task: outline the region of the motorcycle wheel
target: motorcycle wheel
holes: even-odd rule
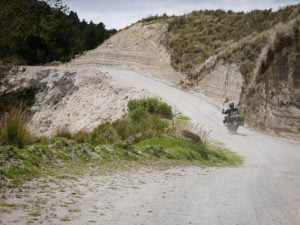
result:
[[[234,123],[235,124],[228,124],[228,128],[230,133],[233,134],[237,134],[238,126],[238,125]]]

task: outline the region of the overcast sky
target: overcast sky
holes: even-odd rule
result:
[[[63,2],[69,6],[71,10],[77,12],[79,17],[88,21],[92,21],[96,23],[103,22],[107,28],[113,28],[120,29],[150,15],[153,15],[166,13],[169,15],[181,15],[185,13],[188,13],[194,10],[207,9],[220,9],[238,11],[249,11],[255,9],[267,9],[271,8],[276,11],[280,7],[300,3],[300,0],[63,0]]]

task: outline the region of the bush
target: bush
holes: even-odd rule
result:
[[[12,108],[1,118],[0,119],[0,143],[2,144],[6,144],[13,145],[17,147],[22,148],[27,144],[28,144],[32,143],[33,139],[33,138],[27,127],[27,114],[20,108]]]
[[[129,115],[132,121],[137,122],[141,122],[143,120],[147,119],[149,117],[149,113],[143,108],[141,107],[140,107],[130,110]]]
[[[169,105],[154,98],[147,98],[149,99],[133,100],[128,103],[128,115],[112,123],[112,126],[115,131],[122,140],[128,139],[134,142],[144,140],[148,138],[158,137],[164,133],[166,133],[169,127],[170,123],[168,119],[173,117],[172,109]]]
[[[91,136],[91,140],[93,143],[102,144],[110,144],[118,141],[120,138],[117,132],[114,128],[110,122],[105,122],[101,124],[96,128],[92,131]]]
[[[133,100],[129,101],[128,106],[129,116],[130,114],[131,119],[135,120],[136,121],[140,120],[143,118],[147,117],[146,115],[148,114],[157,115],[167,119],[171,119],[173,118],[172,107],[167,104],[155,98],[146,98],[148,99]]]

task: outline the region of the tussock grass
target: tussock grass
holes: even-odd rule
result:
[[[13,108],[12,108],[0,118],[0,144],[4,144],[13,145],[21,148],[28,144],[32,143],[33,139],[33,138],[30,132],[27,127],[27,119],[28,115],[21,108],[17,108],[15,107]]]
[[[72,138],[72,134],[67,126],[63,126],[65,127],[59,127],[56,132],[55,137],[61,137],[65,138],[70,139]]]
[[[111,144],[118,141],[119,140],[119,136],[117,132],[114,128],[110,122],[106,122],[101,124],[91,132],[91,139],[93,143],[104,144]]]
[[[91,134],[88,132],[81,130],[72,135],[72,138],[79,143],[86,143],[90,142],[91,138]]]

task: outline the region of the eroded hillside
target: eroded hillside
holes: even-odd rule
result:
[[[91,130],[104,121],[113,121],[121,117],[125,111],[127,102],[131,99],[145,97],[150,95],[145,91],[127,87],[123,87],[114,81],[104,73],[93,68],[83,67],[72,68],[60,67],[20,67],[17,69],[12,69],[6,77],[0,80],[1,84],[0,95],[1,98],[0,105],[1,114],[12,105],[17,106],[22,105],[28,107],[32,115],[29,127],[36,136],[52,135],[61,130],[67,130],[74,132],[81,130]]]
[[[39,136],[46,135],[53,135],[61,129],[66,129],[72,132],[82,130],[91,130],[104,121],[116,120],[124,115],[126,108],[127,102],[131,99],[153,96],[152,94],[142,88],[131,87],[125,86],[119,81],[114,80],[109,74],[105,73],[105,68],[110,68],[134,71],[143,71],[143,75],[171,84],[177,84],[182,76],[174,70],[171,65],[169,56],[165,48],[160,44],[160,40],[165,32],[166,26],[162,24],[144,26],[137,24],[117,34],[97,48],[77,58],[70,63],[57,66],[10,67],[2,68],[0,76],[0,112],[2,113],[13,105],[22,105],[27,107],[31,113],[30,127],[35,134]]]
[[[174,68],[187,76],[181,87],[202,93],[218,102],[220,106],[232,101],[240,105],[249,125],[280,135],[294,137],[299,136],[300,118],[300,78],[299,37],[300,5],[283,8],[275,12],[269,10],[259,11],[259,10],[248,13],[237,13],[220,11],[201,11],[178,17],[162,17],[144,20],[144,24],[167,22],[169,27],[163,43],[171,55],[171,61]]]
[[[78,66],[85,65],[120,68],[138,71],[140,70],[148,72],[149,76],[164,80],[170,83],[178,84],[183,77],[180,73],[175,71],[171,64],[171,59],[167,50],[163,45],[168,27],[167,23],[158,23],[145,25],[138,23],[126,29],[125,29],[118,33],[94,50],[88,52],[84,55],[76,59],[69,64],[69,66]]]
[[[300,60],[299,55],[299,20],[294,20],[289,23],[284,25],[279,25],[270,30],[255,37],[246,38],[239,42],[234,44],[218,54],[210,58],[203,64],[199,65],[193,78],[189,80],[189,85],[194,89],[207,95],[222,103],[232,101],[239,103],[249,125],[281,135],[287,135],[296,136],[300,133],[298,129],[300,122],[299,118],[300,112],[300,75],[299,64]]]

